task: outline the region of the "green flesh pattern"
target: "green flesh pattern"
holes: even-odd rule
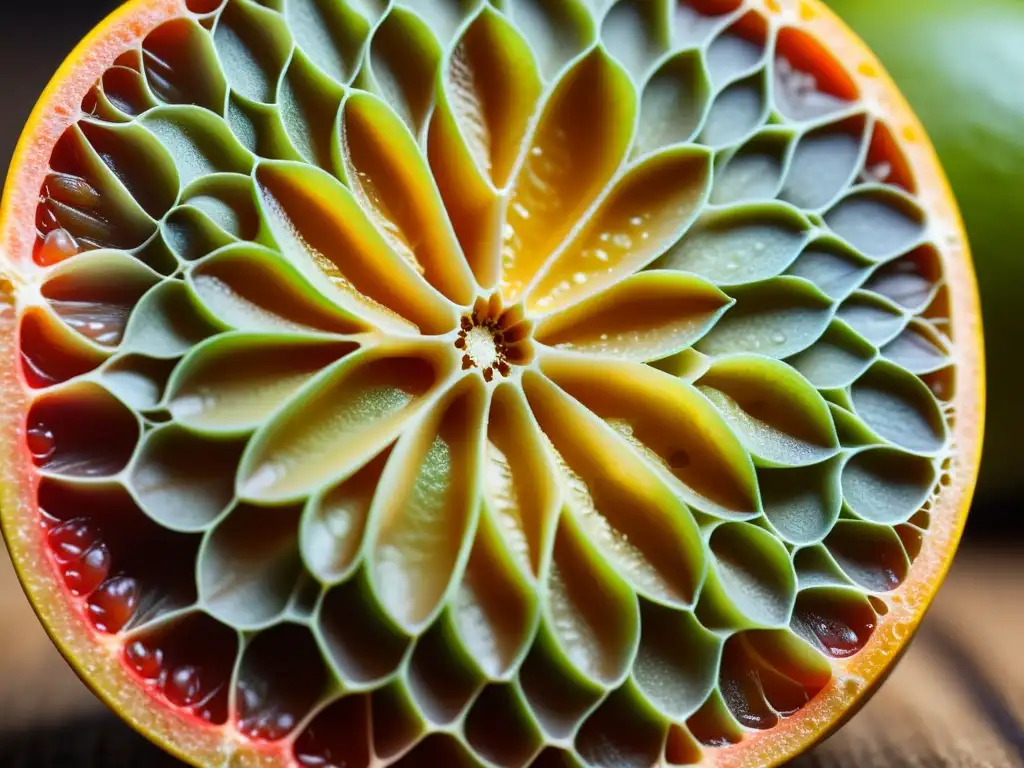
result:
[[[939,253],[924,213],[870,147],[881,125],[865,104],[836,97],[789,63],[777,21],[747,6],[706,16],[682,0],[347,0],[232,0],[164,24],[106,74],[87,99],[82,119],[59,142],[40,207],[40,255],[68,232],[81,252],[49,267],[38,304],[22,307],[21,343],[34,394],[28,425],[53,431],[57,450],[39,463],[57,520],[76,517],[99,492],[119,495],[158,545],[173,534],[181,559],[143,583],[149,597],[124,631],[143,639],[210,616],[238,638],[227,718],[240,716],[239,680],[259,675],[266,647],[320,658],[292,686],[270,685],[266,707],[289,710],[300,766],[309,732],[367,718],[374,726],[334,744],[334,759],[474,766],[566,765],[637,766],[686,763],[796,712],[829,680],[828,657],[853,654],[869,636],[877,608],[908,573],[948,456],[954,361]],[[458,347],[460,319],[508,311],[504,344]]]

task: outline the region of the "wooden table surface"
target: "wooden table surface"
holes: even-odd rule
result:
[[[1005,768],[1024,768],[1024,552],[963,551],[914,642],[892,676],[859,714],[827,742],[793,763],[790,768]],[[109,768],[182,768],[132,732],[96,701],[67,668],[41,632],[4,558],[0,564],[0,612],[6,629],[0,634],[0,768],[75,768],[82,766]]]

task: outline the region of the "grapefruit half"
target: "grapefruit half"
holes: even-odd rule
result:
[[[132,0],[84,41],[55,76],[26,127],[10,169],[0,219],[3,265],[0,459],[3,531],[26,592],[56,644],[90,687],[132,726],[194,766],[770,766],[786,761],[819,740],[861,704],[904,648],[950,564],[966,516],[978,464],[984,388],[978,297],[960,217],[925,133],[873,56],[830,12],[813,0],[416,0]]]

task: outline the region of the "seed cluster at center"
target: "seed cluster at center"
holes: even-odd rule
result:
[[[496,294],[488,298],[478,298],[470,314],[462,316],[455,347],[463,352],[462,365],[463,370],[478,368],[487,382],[493,381],[495,372],[506,378],[512,374],[512,365],[529,363],[533,355],[531,335],[533,328],[532,321],[525,320],[522,307],[518,305],[506,310]]]

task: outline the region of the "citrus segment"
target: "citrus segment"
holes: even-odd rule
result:
[[[954,552],[977,465],[981,362],[972,272],[955,207],[918,125],[862,46],[811,0],[502,1],[133,0],[79,49],[43,98],[13,163],[0,220],[5,275],[0,327],[10,365],[0,376],[4,532],[29,595],[53,637],[89,684],[134,726],[196,766],[302,767],[775,765],[801,752],[848,714],[882,676],[921,617]]]

